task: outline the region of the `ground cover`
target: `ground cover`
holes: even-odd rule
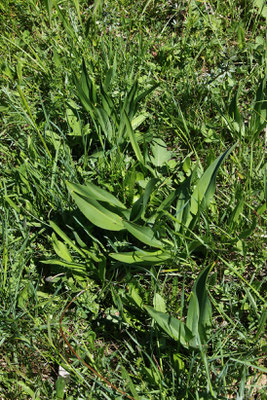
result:
[[[266,283],[266,32],[266,4],[260,0],[230,1],[140,1],[28,0],[0,1],[0,82],[1,131],[0,136],[0,251],[1,258],[0,357],[0,399],[231,399],[265,399],[266,369],[265,361]]]

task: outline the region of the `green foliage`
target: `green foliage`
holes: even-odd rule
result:
[[[265,36],[266,8],[264,1],[196,2],[137,1],[33,0],[0,0],[0,113],[0,297],[0,397],[4,399],[104,399],[126,398],[159,400],[186,399],[264,398],[264,330],[266,322],[265,283],[266,243],[266,45]],[[62,332],[59,325],[63,309]],[[96,372],[89,371],[85,364],[90,365]]]

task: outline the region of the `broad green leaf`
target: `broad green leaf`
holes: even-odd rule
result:
[[[125,228],[126,229],[135,237],[143,243],[144,243],[152,247],[161,248],[165,245],[160,241],[155,238],[155,234],[154,232],[150,227],[140,226],[136,224],[124,221],[123,220],[123,224]]]
[[[78,79],[74,74],[74,79],[77,91],[78,96],[81,102],[85,109],[85,110],[89,112],[92,117],[93,115],[95,106],[97,101],[96,98],[96,91],[94,82],[91,80],[87,72],[86,67],[84,60],[83,59],[82,68],[82,73],[80,79]]]
[[[84,254],[74,242],[66,235],[64,231],[63,231],[52,221],[50,221],[50,225],[59,236],[70,246],[78,252],[78,253],[84,257]]]
[[[88,181],[86,185],[75,184],[75,183],[66,182],[68,188],[70,192],[70,193],[74,192],[81,195],[87,199],[89,200],[91,199],[103,202],[105,202],[123,209],[127,209],[126,208],[123,203],[120,202],[117,198],[107,191]]]
[[[251,119],[250,119],[248,127],[253,140],[255,140],[259,134],[263,131],[266,126],[267,116],[267,112],[266,89],[266,77],[260,81],[256,94],[253,104],[252,111]],[[267,10],[267,5],[266,8]]]
[[[66,382],[66,380],[61,376],[59,376],[56,381],[56,399],[59,400],[63,400],[64,398],[64,393]]]
[[[265,0],[253,0],[253,3],[254,7],[258,8],[258,12],[260,13],[263,18],[267,19],[267,6]]]
[[[176,214],[175,216],[176,220],[175,225],[175,229],[176,231],[180,231],[183,226],[186,225],[189,214],[190,206],[190,197],[189,193],[190,183],[190,178],[187,178],[180,186],[177,191],[177,197],[178,197],[176,205]]]
[[[91,116],[93,113],[93,109],[92,104],[89,98],[84,91],[81,84],[76,76],[74,76],[74,79],[77,91],[77,94],[83,106],[87,112],[90,112]],[[88,93],[88,90],[87,91]]]
[[[96,16],[99,9],[101,8],[103,0],[95,0],[94,3],[93,14],[92,12],[93,16]]]
[[[133,118],[132,122],[132,126],[133,130],[137,129],[147,118],[150,115],[148,114],[142,114],[138,116],[134,118]]]
[[[81,124],[79,120],[78,122],[77,116],[74,113],[72,109],[68,108],[66,111],[67,118],[69,125],[72,130],[71,135],[76,136],[82,136]]]
[[[171,256],[169,253],[160,251],[153,252],[139,251],[131,251],[133,252],[111,253],[109,255],[110,257],[122,263],[131,264],[143,264],[154,265],[161,264],[165,262],[171,258]]]
[[[124,116],[125,124],[126,126],[128,135],[133,149],[137,159],[140,163],[144,164],[144,160],[139,146],[135,135],[130,121],[128,116],[125,111]]]
[[[32,399],[36,398],[35,395],[35,394],[31,388],[22,381],[17,381],[17,385],[19,385],[24,393],[26,393],[30,396],[31,396]]]
[[[242,194],[240,193],[238,193],[236,197],[236,199],[237,203],[232,213],[231,214],[229,222],[229,225],[231,225],[239,220],[240,215],[243,211],[244,205],[244,198]]]
[[[114,109],[114,104],[112,99],[105,91],[100,81],[100,87],[101,97],[103,108],[106,112],[108,116],[109,117],[113,117],[113,121],[117,123],[116,114],[111,115]]]
[[[72,262],[72,258],[69,252],[67,247],[63,242],[59,241],[54,233],[52,235],[52,241],[54,249],[57,255],[64,260],[68,262]]]
[[[129,293],[129,297],[135,302],[138,307],[142,308],[143,304],[143,300],[140,295],[139,296],[138,290],[136,286],[133,282],[130,282],[128,286]]]
[[[157,311],[149,306],[144,306],[150,315],[159,325],[171,338],[180,343],[186,348],[188,348],[188,343],[193,337],[191,332],[185,324],[181,321],[165,313]]]
[[[136,109],[136,106],[134,101],[136,93],[137,93],[138,83],[139,82],[135,81],[132,86],[125,99],[124,104],[124,110],[126,113],[130,118],[131,119],[135,113]]]
[[[82,264],[71,262],[73,263],[69,263],[61,260],[53,259],[50,259],[46,260],[41,260],[41,263],[51,265],[56,265],[65,267],[75,271],[84,271],[86,270],[86,266]]]
[[[18,213],[20,213],[20,208],[13,202],[9,196],[5,195],[3,196],[6,202]]]
[[[165,143],[162,139],[158,138],[156,139],[155,139],[153,144],[151,147],[153,157],[151,157],[151,160],[154,166],[159,167],[163,166],[165,163],[169,161],[172,156],[172,154],[171,152],[167,150],[167,147]]]
[[[152,178],[148,183],[146,186],[144,193],[134,204],[131,211],[130,218],[131,221],[135,221],[141,217],[144,213],[149,199],[151,194],[153,191],[158,180],[157,178]]]
[[[157,293],[154,296],[153,300],[153,304],[154,308],[156,311],[166,313],[166,306],[165,301],[161,295]]]
[[[211,326],[212,316],[212,312],[210,300],[208,298],[206,286],[207,277],[211,268],[208,266],[202,271],[195,282],[194,287],[192,292],[188,309],[187,316],[186,324],[194,336],[193,340],[190,344],[194,347],[198,345],[198,337],[202,343],[206,342],[207,338],[207,332]]]
[[[111,141],[113,137],[113,129],[107,113],[103,108],[95,108],[95,113],[98,119],[98,121],[101,127],[103,132],[109,141]]]
[[[243,120],[238,108],[238,102],[239,92],[238,89],[234,95],[229,107],[229,114],[238,125],[239,127],[240,128],[243,123]]]
[[[86,67],[84,59],[83,58],[82,67],[82,72],[80,80],[81,87],[85,94],[90,100],[93,105],[95,105],[97,101],[96,96],[96,90],[94,81],[89,77]]]
[[[191,215],[187,218],[186,225],[188,227],[190,223],[195,215],[202,211],[208,206],[211,199],[214,194],[215,190],[215,183],[218,170],[220,166],[225,159],[231,152],[235,146],[234,145],[217,158],[208,168],[204,173],[197,183],[195,188],[191,197],[190,213]]]
[[[102,229],[113,231],[119,231],[125,229],[123,222],[121,217],[105,208],[99,203],[95,200],[91,199],[86,200],[79,196],[73,192],[71,194],[75,202],[80,210],[90,222]]]
[[[258,322],[257,327],[257,332],[255,337],[255,341],[257,341],[260,336],[265,332],[266,332],[266,326],[267,314],[267,310],[265,309],[264,309],[261,314],[261,316]]]
[[[117,62],[116,53],[115,55],[112,66],[107,72],[106,77],[104,83],[105,90],[108,90],[110,86],[116,75],[117,66]]]
[[[174,190],[164,199],[160,205],[157,210],[157,213],[166,209],[168,209],[169,211],[170,206],[176,198],[178,193],[178,189]]]

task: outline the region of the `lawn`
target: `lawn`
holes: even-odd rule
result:
[[[0,0],[0,291],[0,399],[69,400],[145,400],[266,399],[266,231],[267,172],[265,155],[267,142],[266,75],[266,30],[267,8],[263,0],[180,0],[109,0]]]

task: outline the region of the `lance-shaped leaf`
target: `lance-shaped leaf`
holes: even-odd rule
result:
[[[102,129],[102,130],[106,137],[109,141],[112,140],[113,136],[113,129],[107,113],[104,108],[97,107],[96,109],[95,107],[95,114]]]
[[[142,265],[142,264],[147,265],[154,265],[161,264],[166,261],[170,259],[171,257],[170,253],[159,251],[154,252],[138,251],[131,251],[133,252],[111,253],[109,255],[110,257],[122,263]]]
[[[121,217],[105,208],[99,203],[95,200],[91,199],[86,200],[73,192],[71,194],[75,202],[80,210],[90,222],[99,227],[106,230],[115,231],[119,231],[125,229],[123,222]]]
[[[150,315],[168,335],[173,339],[177,341],[182,344],[186,348],[188,348],[188,343],[193,337],[192,333],[188,327],[181,321],[169,315],[169,314],[157,311],[149,306],[144,306]]]
[[[123,117],[123,119],[124,119],[128,135],[133,149],[136,156],[137,160],[143,164],[144,164],[144,160],[134,132],[130,121],[128,116],[125,111]]]
[[[90,182],[85,185],[76,184],[74,183],[66,182],[68,188],[70,192],[74,192],[90,200],[91,199],[99,201],[108,203],[114,206],[124,209],[126,209],[126,208],[123,203],[120,202],[117,198],[107,191]]]
[[[74,271],[81,272],[86,270],[86,265],[72,262],[70,263],[65,261],[54,259],[50,259],[46,260],[41,260],[41,263],[51,265],[55,265],[64,267]]]
[[[205,209],[209,204],[211,199],[214,194],[215,190],[215,183],[218,170],[220,166],[227,156],[228,156],[235,146],[234,145],[217,158],[208,168],[204,173],[197,183],[195,188],[191,197],[190,214],[186,222],[186,226],[189,226],[194,216]]]
[[[149,227],[142,226],[132,223],[124,221],[123,224],[125,228],[126,229],[135,237],[143,243],[144,243],[152,247],[161,248],[165,245],[160,241],[155,238],[155,234],[153,230]]]
[[[64,231],[63,231],[52,221],[50,221],[50,225],[59,236],[70,246],[77,251],[80,255],[84,257],[85,256],[84,252],[80,250],[80,248],[76,245],[74,241],[73,241],[66,235]]]
[[[202,271],[195,282],[193,290],[191,296],[187,314],[186,325],[190,330],[195,338],[189,344],[196,348],[199,344],[198,341],[200,340],[202,344],[207,341],[207,333],[211,326],[212,314],[211,304],[207,294],[206,283],[208,274],[210,270],[209,266]]]
[[[54,232],[51,237],[52,239],[53,246],[56,253],[59,257],[68,262],[72,262],[72,258],[69,252],[67,247],[64,243],[57,239],[57,238]]]
[[[175,229],[176,231],[180,231],[183,226],[186,225],[187,220],[189,216],[190,202],[189,187],[190,189],[190,177],[183,182],[177,191],[177,197],[178,197],[176,205],[176,212],[175,219],[176,217]]]
[[[131,221],[134,221],[140,218],[144,213],[149,199],[151,194],[153,191],[158,180],[157,178],[152,178],[148,183],[146,186],[144,193],[134,204],[131,211],[130,218]]]

